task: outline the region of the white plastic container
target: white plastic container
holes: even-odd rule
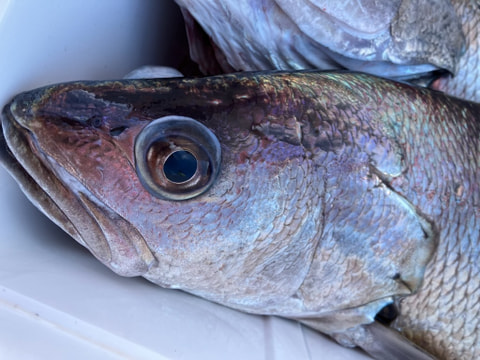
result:
[[[251,359],[367,359],[362,353],[342,348],[323,336],[294,322],[276,318],[249,315],[226,308],[178,291],[162,289],[140,278],[122,278],[113,273],[33,207],[4,169],[0,167],[0,359]],[[180,15],[172,0],[48,0],[0,0],[0,103],[2,107],[15,93],[52,83],[75,80],[120,78],[132,69],[144,64],[177,65],[186,52]]]

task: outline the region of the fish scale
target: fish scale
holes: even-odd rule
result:
[[[202,73],[210,75],[224,72],[280,69],[285,70],[316,69],[329,70],[343,68],[398,79],[416,79],[424,77],[432,87],[456,96],[473,101],[480,101],[480,51],[480,4],[478,0],[434,0],[426,1],[398,0],[379,1],[363,0],[331,1],[253,0],[243,3],[208,0],[177,0],[185,17],[191,57],[198,63]]]
[[[455,96],[478,102],[480,102],[480,76],[479,72],[480,66],[480,38],[479,34],[480,24],[480,2],[477,0],[459,0],[457,1],[452,1],[456,12],[460,19],[466,39],[466,53],[459,59],[458,72],[453,76],[446,76],[439,79],[433,83],[432,88],[442,91]]]
[[[467,308],[465,300],[455,295],[464,293],[468,285],[471,289],[469,295],[474,302],[480,297],[480,284],[478,267],[472,266],[479,254],[478,234],[480,229],[475,212],[478,203],[466,200],[467,196],[478,197],[478,190],[470,194],[465,193],[461,196],[464,201],[461,214],[455,209],[459,206],[452,193],[447,206],[437,215],[445,220],[439,221],[455,224],[453,229],[440,229],[440,239],[450,239],[439,244],[439,249],[427,268],[424,283],[433,285],[424,287],[414,298],[406,298],[401,301],[401,316],[395,321],[395,327],[402,329],[408,337],[440,358],[451,358],[472,359],[480,356],[479,350],[460,341],[461,345],[452,350],[452,343],[444,339],[461,335],[466,324],[478,328],[479,314],[474,308]],[[477,148],[478,139],[472,134],[467,133],[469,127],[451,126],[444,131],[461,134],[462,143],[439,141],[435,144],[439,147],[453,147],[454,152],[444,152],[452,158],[445,164],[468,164],[469,166],[455,166],[452,172],[446,173],[437,187],[438,192],[441,185],[450,185],[451,177],[459,179],[454,182],[463,182],[462,178],[475,179],[478,175],[478,157],[472,157],[470,151]],[[437,318],[428,316],[425,311],[435,303],[447,310]],[[435,155],[434,149],[419,149],[415,142],[411,141],[411,152],[430,153]],[[427,192],[428,181],[421,183],[416,193],[419,195]],[[434,197],[436,201],[429,206],[443,209],[438,197]],[[469,285],[456,279],[460,278],[470,277]],[[432,156],[431,162],[438,161],[437,156]],[[432,121],[432,119],[418,118],[422,121]],[[432,202],[425,199],[417,201],[427,203]],[[427,177],[436,178],[435,172]],[[462,313],[460,318],[452,314]],[[449,138],[446,133],[443,138]],[[427,332],[428,336],[422,336]]]

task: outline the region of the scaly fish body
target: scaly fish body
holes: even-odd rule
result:
[[[458,64],[458,70],[454,75],[446,75],[439,78],[432,84],[432,88],[445,92],[451,95],[467,99],[473,101],[480,102],[480,32],[480,2],[477,0],[467,0],[463,1],[454,1],[455,10],[462,24],[462,28],[466,38],[466,51],[464,55],[460,57]]]
[[[17,96],[4,110],[2,124],[6,145],[1,159],[35,204],[115,272],[128,276],[140,275],[164,287],[179,288],[233,308],[260,314],[272,314],[296,319],[327,333],[346,345],[359,345],[378,357],[405,358],[404,349],[392,354],[383,343],[373,347],[369,325],[382,308],[404,298],[395,326],[421,346],[439,358],[474,358],[480,355],[478,336],[480,281],[478,262],[479,240],[478,142],[480,105],[451,98],[439,93],[362,74],[305,72],[281,73],[247,73],[195,79],[131,80],[104,82],[77,82],[43,88]]]
[[[480,103],[479,47],[480,37],[480,4],[478,0],[444,0],[422,1],[407,0],[383,1],[362,0],[338,1],[319,1],[259,0],[244,2],[209,0],[175,0],[183,9],[192,57],[206,74],[247,70],[296,69],[348,69],[396,79],[434,78],[439,76],[425,75],[438,70],[447,71],[434,82],[433,87],[452,95]],[[202,37],[202,30],[208,35]]]

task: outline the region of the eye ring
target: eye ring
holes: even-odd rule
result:
[[[219,141],[210,129],[194,119],[187,117],[172,115],[154,120],[143,129],[137,136],[135,140],[134,150],[136,173],[143,186],[155,197],[168,200],[187,200],[204,193],[214,182],[219,172],[221,160],[221,149]]]

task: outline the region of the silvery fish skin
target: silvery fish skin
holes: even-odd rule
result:
[[[453,1],[456,11],[462,24],[462,28],[466,38],[466,51],[464,55],[460,57],[458,64],[458,70],[453,77],[452,74],[443,76],[436,80],[431,87],[455,96],[473,101],[480,102],[480,32],[480,1],[477,0]]]
[[[18,95],[4,110],[2,119],[3,137],[2,161],[34,204],[111,269],[124,276],[142,276],[163,287],[178,288],[239,310],[260,314],[271,314],[296,319],[336,338],[342,345],[360,346],[377,358],[429,358],[399,336],[400,332],[439,359],[470,359],[480,356],[478,334],[480,303],[479,242],[479,104],[462,101],[436,92],[363,74],[308,72],[275,72],[235,74],[204,78],[76,82],[51,86]],[[379,328],[373,319],[384,307],[396,303],[400,313],[392,328]]]
[[[271,0],[256,0],[245,2],[209,0],[176,0],[183,10],[192,57],[206,74],[247,70],[292,69],[348,69],[396,79],[408,79],[424,77],[429,81],[439,75],[425,75],[437,70],[447,70],[432,87],[454,96],[480,102],[479,45],[480,4],[478,0],[434,0],[426,1],[404,0],[359,0],[337,1],[317,0],[313,1]],[[206,33],[206,37],[201,36],[202,31]]]

